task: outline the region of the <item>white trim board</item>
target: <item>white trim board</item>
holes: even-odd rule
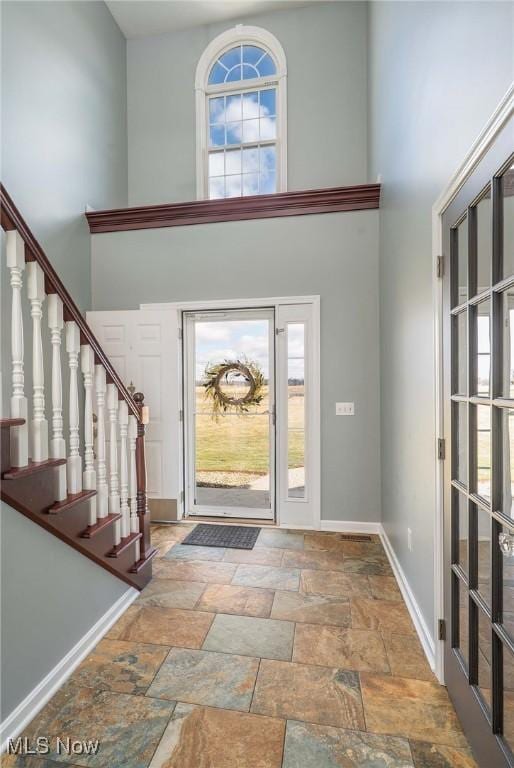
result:
[[[139,593],[136,589],[130,587],[71,649],[10,714],[0,725],[0,752],[4,752],[7,748],[9,739],[16,739],[26,726],[38,713],[100,640],[137,597]]]
[[[390,541],[382,525],[379,523],[380,531],[380,538],[406,605],[412,620],[430,667],[434,672],[436,659],[435,656],[435,644],[429,628],[425,620],[414,594],[411,589],[406,576],[395,553]]]
[[[320,522],[320,530],[327,532],[355,533],[358,534],[373,534],[378,535],[382,533],[382,526],[380,522],[341,521],[337,520],[326,520],[322,519]]]
[[[432,212],[433,309],[434,365],[434,386],[435,400],[434,423],[434,438],[444,437],[443,415],[444,411],[443,394],[443,280],[437,277],[437,259],[442,253],[443,234],[442,229],[442,217],[444,212],[490,148],[496,137],[514,113],[514,81],[466,156],[433,206]],[[434,555],[434,609],[435,624],[433,630],[433,638],[438,637],[437,622],[444,614],[443,519],[444,479],[442,462],[436,460],[435,485]],[[440,682],[444,684],[444,641],[435,640],[435,674]]]
[[[314,356],[313,367],[317,374],[313,376],[311,391],[312,406],[315,417],[311,435],[313,449],[311,478],[312,498],[314,506],[313,513],[313,529],[319,530],[321,513],[321,401],[320,362],[321,335],[320,316],[321,299],[319,295],[306,295],[302,296],[270,297],[183,301],[140,304],[140,310],[174,310],[178,313],[217,310],[229,310],[263,308],[274,308],[277,318],[280,307],[305,304],[312,305],[312,336],[315,340],[313,347]],[[184,466],[184,454],[182,441],[180,441],[180,452],[179,461],[182,474]],[[178,507],[180,519],[185,515],[185,506],[183,502]],[[279,504],[277,506],[277,520],[280,527]],[[179,317],[179,329],[183,332],[181,315]],[[183,366],[182,355],[178,365]],[[296,528],[298,524],[290,524]],[[179,377],[182,382],[182,373]]]
[[[230,299],[198,300],[152,303],[143,303],[138,307],[143,310],[152,310],[173,309],[181,311],[195,311],[217,309],[227,310],[232,309],[259,308],[288,304],[299,304],[303,303],[316,304],[320,305],[320,295],[289,296],[239,299]]]

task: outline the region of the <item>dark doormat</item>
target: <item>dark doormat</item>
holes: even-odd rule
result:
[[[193,530],[181,543],[185,545],[247,549],[253,549],[261,528],[259,527],[232,526],[205,524],[198,524]]]

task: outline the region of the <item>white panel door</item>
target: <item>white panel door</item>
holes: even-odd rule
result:
[[[150,419],[146,432],[147,490],[150,498],[179,500],[180,494],[179,457],[180,448],[178,314],[174,309],[164,310],[92,311],[87,313],[87,320],[100,343],[125,385],[135,385],[135,391],[143,392],[150,414]]]

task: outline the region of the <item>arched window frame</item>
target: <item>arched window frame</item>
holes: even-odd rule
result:
[[[196,153],[197,199],[208,199],[208,111],[207,106],[208,98],[214,93],[221,93],[235,91],[249,91],[271,85],[275,86],[277,91],[277,137],[276,141],[277,161],[277,192],[287,191],[287,70],[285,53],[280,43],[275,36],[263,28],[245,25],[238,25],[216,37],[207,47],[198,62],[195,81],[196,103]],[[254,44],[263,48],[271,55],[276,64],[277,72],[273,76],[253,79],[236,83],[208,85],[208,79],[211,68],[217,59],[233,47],[240,44]]]

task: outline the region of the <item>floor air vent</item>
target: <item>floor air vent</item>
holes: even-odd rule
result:
[[[360,534],[340,534],[339,537],[342,540],[354,541],[359,542],[371,542],[373,538],[369,535]]]

